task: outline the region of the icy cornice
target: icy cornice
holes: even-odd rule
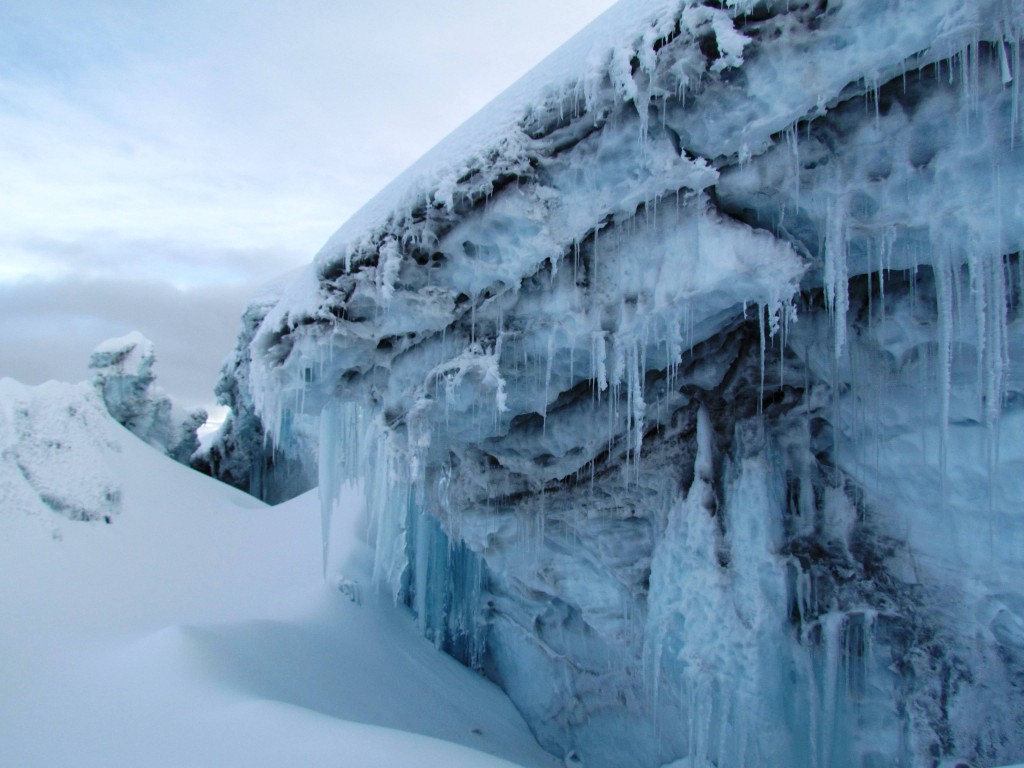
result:
[[[720,8],[690,0],[621,0],[402,173],[355,214],[327,242],[315,257],[321,274],[341,260],[348,262],[389,233],[400,235],[412,212],[425,205],[452,209],[454,191],[478,170],[493,184],[495,172],[519,169],[538,146],[530,136],[555,122],[600,124],[622,102],[632,102],[644,119],[653,97],[665,93],[685,93],[699,104],[689,123],[718,136],[695,135],[685,149],[707,157],[756,154],[772,144],[772,136],[827,109],[848,88],[868,90],[900,73],[961,54],[980,40],[1005,40],[1016,45],[1024,18],[1020,0],[942,1],[923,3],[832,3],[815,29],[800,25],[801,12],[814,14],[821,3],[774,0],[725,2]],[[655,84],[649,78],[657,71],[662,47],[671,40],[678,49],[682,37],[688,49]],[[698,53],[697,46],[711,35],[720,55],[710,61]],[[775,41],[746,36],[746,32],[770,28]],[[775,26],[770,23],[776,13],[795,20]],[[488,188],[488,182],[472,181],[478,192]]]
[[[451,194],[460,177],[474,168],[490,165],[515,167],[519,161],[524,124],[534,112],[547,116],[565,108],[568,97],[573,109],[581,113],[594,106],[614,53],[627,39],[662,38],[672,33],[682,4],[680,0],[626,0],[615,5],[439,143],[383,189],[344,224],[323,247],[315,258],[322,271],[339,258],[345,258],[395,224],[401,224],[402,214],[429,200],[452,208]],[[633,57],[623,50],[627,63]]]
[[[264,395],[280,388],[272,382],[300,340],[339,332],[370,345],[386,340],[400,352],[479,308],[480,301],[495,303],[549,263],[553,269],[590,237],[596,246],[601,230],[675,195],[675,201],[716,187],[720,172],[741,173],[753,158],[777,154],[780,139],[791,146],[794,168],[800,164],[797,128],[862,94],[877,107],[880,84],[945,60],[959,67],[964,90],[976,89],[980,40],[992,40],[1005,59],[1003,78],[1015,95],[1010,134],[1016,133],[1021,3],[998,0],[966,4],[945,0],[927,3],[784,3],[727,4],[722,8],[673,1],[652,5],[632,0],[618,4],[426,155],[344,225],[268,311],[253,338],[253,399],[275,434],[281,405],[264,404]],[[805,285],[826,285],[835,309],[837,268],[847,277],[869,267],[855,259],[846,265],[829,261],[800,237],[787,239],[805,256]],[[786,299],[788,276],[801,270],[786,267],[772,289],[734,298],[735,302],[769,304]],[[603,168],[583,197],[562,195],[576,174],[592,174],[593,163]],[[1013,251],[1024,237],[1011,225],[1001,251]],[[529,221],[513,241],[493,229]],[[374,363],[361,353],[347,363],[351,369],[366,372]],[[461,253],[465,242],[490,242],[491,252]],[[607,122],[634,121],[636,132],[603,130]],[[428,273],[426,286],[418,275],[423,265],[440,267],[441,285]],[[952,210],[967,231],[978,230],[965,210]],[[834,199],[838,177],[824,191]],[[772,223],[776,237],[783,233],[782,221]]]

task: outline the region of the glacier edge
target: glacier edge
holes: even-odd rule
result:
[[[318,471],[326,522],[341,483],[363,479],[376,549],[375,574],[393,598],[409,603],[428,638],[503,684],[544,745],[574,764],[656,766],[686,756],[695,764],[834,766],[932,765],[949,758],[991,765],[1024,757],[1024,535],[1021,439],[1024,183],[1019,106],[1022,5],[1018,2],[644,4],[627,0],[427,158],[339,232],[283,295],[254,309],[229,376],[232,392],[302,479]]]

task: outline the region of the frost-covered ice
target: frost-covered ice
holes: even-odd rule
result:
[[[123,336],[106,340],[95,348],[89,361],[93,384],[102,397],[107,409],[116,420],[149,444],[162,450],[177,461],[187,464],[199,446],[197,430],[206,420],[207,414],[203,409],[185,410],[155,384],[156,377],[153,368],[156,361],[155,345],[136,330]]]
[[[550,751],[583,765],[837,766],[932,765],[944,759],[994,766],[1024,757],[1024,392],[1021,299],[1024,288],[1024,156],[1020,106],[1024,4],[1016,0],[643,2],[624,0],[397,179],[332,237],[309,268],[251,310],[224,385],[291,468],[279,491],[318,470],[326,533],[345,482],[364,477],[376,578],[415,610],[421,630],[439,646],[500,681]]]
[[[50,382],[37,387],[27,387],[9,378],[0,379],[0,509],[3,516],[24,515],[34,518],[45,526],[54,526],[55,514],[73,520],[88,521],[101,520],[110,521],[121,512],[121,483],[105,458],[120,451],[117,433],[120,429],[110,418],[100,397],[88,383],[74,385]]]
[[[266,286],[251,299],[242,319],[242,327],[237,348],[225,359],[215,392],[220,404],[229,408],[226,417],[217,433],[210,437],[207,445],[193,457],[192,467],[271,503],[291,498],[316,486],[316,441],[309,436],[316,431],[308,427],[316,421],[306,418],[294,407],[281,427],[294,436],[289,442],[287,453],[267,438],[267,433],[250,396],[249,372],[251,359],[249,344],[267,311],[281,300],[283,291],[291,274]],[[302,396],[297,391],[297,404],[301,406]],[[294,419],[297,429],[290,428]]]
[[[4,378],[0,383],[0,666],[0,765],[22,768],[164,766],[372,766],[554,767],[555,762],[539,748],[509,701],[496,687],[439,652],[419,636],[407,613],[375,598],[358,529],[362,503],[352,490],[341,497],[328,581],[321,576],[318,502],[314,492],[275,509],[177,464],[115,423],[90,385],[49,384],[30,388]]]

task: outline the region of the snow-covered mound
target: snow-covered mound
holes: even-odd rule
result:
[[[203,409],[187,410],[176,403],[160,388],[155,385],[156,377],[153,368],[156,358],[154,344],[139,332],[133,331],[124,336],[106,340],[95,348],[89,361],[93,384],[100,393],[109,413],[120,423],[148,443],[162,450],[177,461],[187,464],[199,446],[197,430],[206,420],[207,414]]]
[[[228,383],[282,456],[309,472],[318,465],[326,531],[345,480],[365,476],[377,579],[413,608],[427,637],[501,682],[550,751],[589,766],[656,766],[682,758],[701,766],[865,766],[1011,762],[1024,756],[1024,329],[1024,157],[1020,102],[1024,4],[1019,0],[728,0],[624,0],[393,183],[330,240],[307,271],[249,315]]]
[[[0,610],[0,765],[24,768],[63,766],[115,768],[170,766],[424,766],[553,766],[505,696],[492,684],[448,658],[419,636],[408,616],[388,603],[378,606],[365,564],[369,556],[356,532],[361,505],[355,496],[342,498],[340,510],[347,522],[335,532],[335,554],[326,584],[320,569],[319,504],[313,493],[276,509],[177,464],[116,424],[88,384],[27,387],[5,379],[0,382]],[[96,517],[121,511],[109,526]]]
[[[56,519],[53,513],[73,520],[110,522],[121,511],[121,484],[110,463],[110,458],[120,452],[119,434],[122,430],[109,416],[100,397],[87,382],[74,385],[50,382],[37,387],[28,387],[8,378],[0,379],[0,513],[6,517],[28,515],[52,528]]]

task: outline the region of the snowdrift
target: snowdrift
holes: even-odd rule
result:
[[[326,583],[321,574],[318,502],[314,492],[275,509],[176,463],[114,422],[90,384],[29,387],[0,379],[0,612],[4,624],[0,637],[0,764],[7,766],[315,766],[553,766],[510,703],[496,687],[442,654],[419,636],[406,613],[376,599],[365,565],[365,544],[355,535],[362,506],[355,495],[343,499],[340,512],[348,522],[336,531],[334,556]]]

